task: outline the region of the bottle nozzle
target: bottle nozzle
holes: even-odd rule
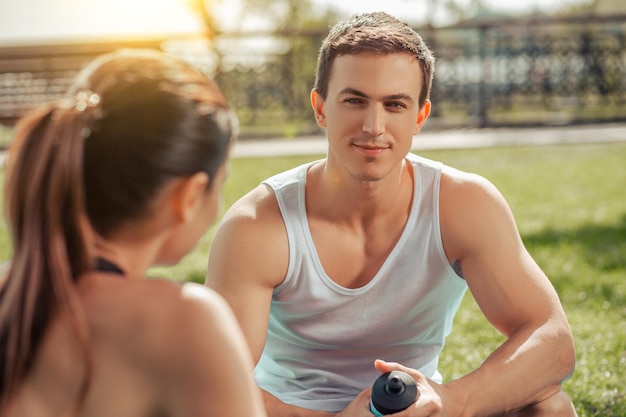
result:
[[[370,401],[370,411],[376,416],[380,416],[395,413],[404,409],[417,400],[418,392],[416,381],[409,375],[400,371],[393,371],[381,375],[375,380],[372,389],[372,395]]]
[[[401,394],[404,390],[405,389],[405,385],[403,381],[398,377],[396,376],[391,376],[393,377],[389,378],[385,387],[388,393],[392,394],[397,395]]]

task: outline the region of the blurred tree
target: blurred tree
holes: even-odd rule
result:
[[[626,13],[626,2],[623,0],[595,0],[592,5],[593,11],[597,14],[615,14]]]
[[[311,17],[316,15],[313,3],[309,0],[242,0],[243,6],[243,13],[248,14],[266,19],[272,22],[272,26],[279,31],[298,31],[314,24],[319,23],[317,19]]]
[[[568,6],[563,9],[563,12],[567,14],[588,14],[603,15],[622,14],[626,14],[626,2],[623,0],[593,0],[589,1],[582,1]]]
[[[488,6],[486,5],[484,0],[470,0],[468,5],[466,2],[459,3],[458,0],[446,0],[443,6],[454,21],[459,21],[482,16],[491,14],[491,12]],[[440,1],[438,0],[429,0],[432,1]]]
[[[223,32],[224,28],[214,16],[215,9],[227,5],[237,11],[232,23],[239,22],[229,30],[240,31],[247,31],[246,25],[252,20],[264,21],[267,30],[272,30],[281,32],[290,31],[299,31],[309,29],[327,29],[327,24],[336,22],[338,14],[333,7],[322,7],[310,0],[239,0],[235,2],[227,0],[186,0],[189,5],[203,20],[207,29],[207,33],[215,35]]]
[[[309,0],[239,0],[234,24],[226,30],[214,15],[214,8],[226,0],[188,0],[191,6],[202,18],[205,23],[207,36],[215,39],[213,45],[218,62],[215,77],[239,111],[242,125],[242,133],[251,132],[255,135],[276,134],[274,130],[267,132],[268,125],[282,135],[290,136],[310,132],[316,128],[309,104],[309,95],[314,81],[316,59],[321,42],[331,24],[337,21],[338,13],[331,8],[321,8]],[[269,51],[262,51],[249,46],[261,37],[270,43]],[[240,59],[244,50],[253,50],[254,60],[248,55]],[[249,29],[249,22],[256,22],[255,28]],[[228,67],[223,66],[228,60]]]
[[[214,3],[210,0],[186,0],[188,7],[200,16],[204,25],[205,31],[204,35],[209,39],[213,39],[220,30],[212,13],[210,12],[211,8],[209,5],[209,2]]]

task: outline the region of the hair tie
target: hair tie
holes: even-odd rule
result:
[[[93,108],[99,105],[101,101],[101,96],[97,93],[91,90],[82,90],[77,93],[74,98],[74,108],[80,113],[82,113],[89,108]],[[82,136],[85,140],[91,136],[95,121],[102,118],[102,109],[95,109],[95,113],[90,114],[91,121],[86,121],[86,125],[82,128],[81,133]],[[87,114],[84,114],[82,118],[86,119]]]
[[[75,99],[76,99],[75,108],[80,112],[82,112],[88,108],[97,106],[100,103],[101,99],[100,95],[90,90],[84,90],[77,93]]]

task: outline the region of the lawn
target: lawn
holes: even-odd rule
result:
[[[578,360],[576,372],[565,384],[565,390],[571,395],[580,416],[626,416],[626,237],[626,143],[573,145],[430,151],[421,154],[459,168],[481,174],[490,179],[506,197],[516,217],[520,231],[528,249],[553,282],[560,296],[574,332]],[[485,320],[468,293],[464,301],[441,359],[441,370],[447,380],[460,376],[477,367],[503,339]],[[269,175],[312,159],[317,156],[233,159],[232,172],[225,189],[224,209]],[[152,269],[150,276],[165,276],[182,281],[190,280],[203,282],[213,228],[202,240],[197,248],[176,267]],[[10,249],[4,226],[0,225],[0,261],[10,257]]]

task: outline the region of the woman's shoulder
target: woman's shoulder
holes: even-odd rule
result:
[[[148,361],[175,354],[182,354],[189,344],[197,343],[199,329],[209,332],[220,325],[220,318],[228,308],[222,298],[213,291],[199,284],[191,283],[181,283],[160,279],[126,280],[122,278],[109,278],[108,281],[97,280],[82,291],[82,298],[91,333],[104,344],[115,345],[116,350],[133,356],[141,352],[146,352],[140,355]]]

